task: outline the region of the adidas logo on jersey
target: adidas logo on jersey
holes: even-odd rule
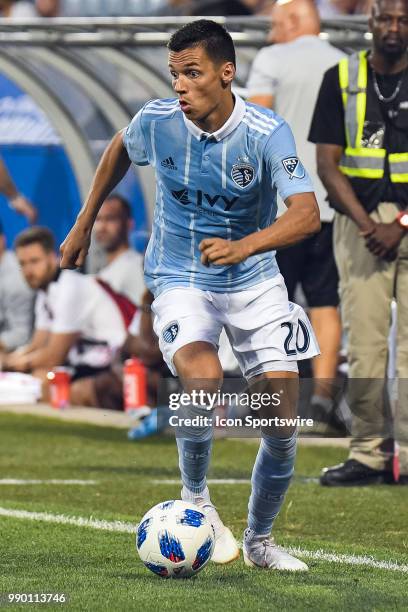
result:
[[[161,166],[172,170],[177,170],[177,166],[175,165],[173,160],[171,156],[165,159],[161,162]]]

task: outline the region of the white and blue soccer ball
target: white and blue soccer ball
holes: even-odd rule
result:
[[[139,525],[136,536],[136,547],[142,561],[149,570],[164,578],[185,578],[193,576],[202,570],[211,558],[215,544],[214,531],[212,525],[199,507],[192,503],[176,500],[169,500],[156,505],[143,516]]]

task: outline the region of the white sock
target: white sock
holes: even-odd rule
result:
[[[261,542],[270,537],[270,534],[258,534],[250,528],[249,527],[245,530],[244,535],[245,543],[250,545],[251,544],[257,543]]]
[[[209,490],[207,485],[202,492],[198,493],[193,492],[184,486],[183,487],[181,496],[183,501],[188,501],[197,504],[208,502],[211,503]]]

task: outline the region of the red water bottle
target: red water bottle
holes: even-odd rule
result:
[[[138,358],[130,358],[124,362],[123,379],[123,384],[124,406],[126,412],[131,411],[135,412],[140,417],[144,416],[150,413],[150,409],[147,405],[147,373],[144,365]]]
[[[64,367],[55,367],[52,371],[48,372],[47,377],[49,384],[49,388],[50,402],[52,407],[58,409],[66,408],[69,405],[70,395],[71,369]]]

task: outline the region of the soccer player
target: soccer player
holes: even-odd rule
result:
[[[297,396],[297,359],[314,357],[319,351],[309,322],[302,308],[288,301],[287,292],[275,260],[274,250],[309,237],[320,228],[318,208],[311,183],[297,155],[292,133],[284,120],[268,109],[246,103],[230,89],[235,73],[235,52],[232,39],[222,26],[206,19],[188,23],[173,34],[169,42],[169,67],[176,98],[147,102],[125,130],[115,135],[100,161],[87,201],[62,246],[62,267],[82,266],[88,250],[92,226],[102,202],[127,171],[131,162],[156,168],[157,196],[152,233],[145,259],[145,280],[155,299],[152,305],[155,328],[163,355],[171,371],[181,378],[185,391],[217,392],[223,375],[217,353],[219,335],[224,326],[242,371],[253,387],[280,395],[280,406],[265,408],[265,413],[287,418],[295,413]],[[308,566],[279,548],[269,536],[293,473],[296,447],[296,429],[291,427],[264,430],[253,470],[248,522],[244,535],[244,559],[247,565],[282,570],[306,570]],[[212,561],[226,563],[240,556],[230,529],[224,526],[211,500],[205,480],[210,459],[212,426],[180,427],[176,433],[183,487],[182,498],[200,505],[215,527],[216,543]],[[289,208],[276,222],[276,190]],[[190,414],[208,414],[203,406],[191,405]]]

